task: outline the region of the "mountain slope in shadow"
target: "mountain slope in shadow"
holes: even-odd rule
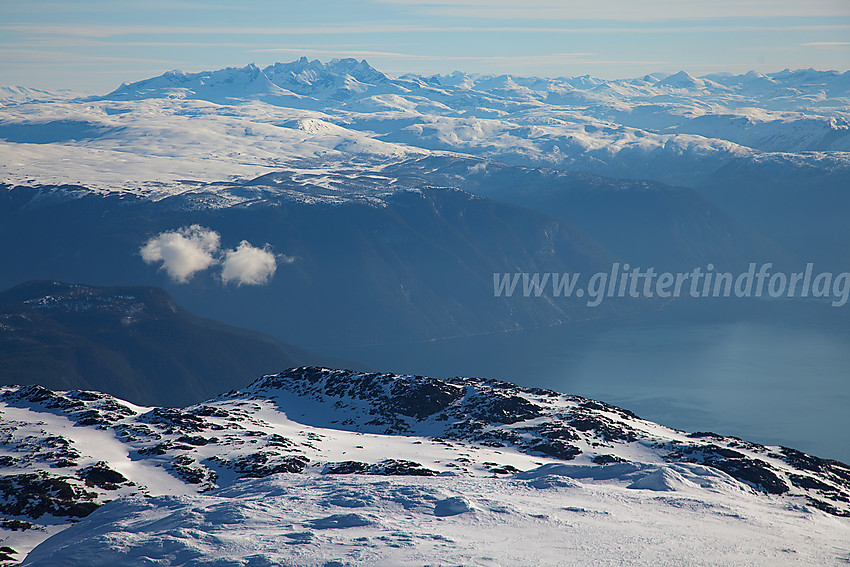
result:
[[[30,281],[0,293],[0,382],[7,384],[38,384],[55,389],[96,389],[140,404],[179,406],[202,400],[226,390],[242,387],[256,375],[305,363],[326,363],[330,360],[260,333],[248,331],[196,316],[178,306],[166,291],[153,287],[97,287],[48,281]]]

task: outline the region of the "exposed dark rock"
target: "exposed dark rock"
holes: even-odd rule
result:
[[[580,437],[573,429],[555,424],[544,424],[537,429],[537,433],[548,439],[556,439],[564,441],[577,441]]]
[[[587,399],[583,399],[579,404],[581,408],[597,411],[605,411],[617,414],[623,417],[635,419],[640,419],[635,413],[629,410],[622,408],[600,401]]]
[[[37,519],[46,514],[69,517],[85,517],[100,506],[94,501],[97,496],[96,492],[89,492],[71,484],[64,478],[50,477],[43,473],[26,473],[0,477],[0,513],[11,516],[21,516]]]
[[[234,471],[244,476],[254,478],[259,478],[268,476],[279,473],[299,473],[303,471],[309,461],[306,457],[300,456],[280,456],[263,452],[258,452],[234,459],[230,464]]]
[[[723,471],[735,478],[769,494],[782,494],[788,492],[788,485],[772,470],[768,464],[762,461],[748,458],[730,458],[725,460],[713,459],[704,461],[705,464]]]
[[[662,429],[648,433],[640,419],[615,406],[540,389],[525,388],[505,382],[470,378],[439,380],[415,376],[340,371],[309,367],[263,377],[244,390],[231,392],[207,403],[184,409],[154,408],[139,414],[108,396],[91,391],[55,392],[36,386],[3,388],[0,395],[6,403],[62,414],[80,426],[111,430],[125,444],[132,459],[146,459],[202,492],[214,488],[221,479],[303,472],[313,458],[312,469],[327,474],[406,475],[431,476],[439,473],[418,462],[391,458],[376,463],[355,461],[324,462],[322,442],[326,436],[316,434],[307,426],[328,427],[328,413],[332,412],[332,427],[362,433],[410,434],[450,448],[465,447],[469,455],[454,455],[443,464],[455,470],[500,475],[516,474],[520,471],[511,465],[476,459],[474,453],[480,447],[502,448],[564,461],[572,461],[588,445],[595,465],[608,465],[624,461],[617,449],[637,441],[668,461],[697,463],[717,469],[761,492],[808,499],[812,506],[839,516],[850,510],[850,466],[785,448],[768,448],[734,438],[704,432],[666,437]],[[0,457],[0,465],[25,474],[0,476],[0,514],[35,519],[42,515],[81,517],[103,503],[108,491],[135,486],[105,462],[79,469],[80,454],[68,438],[28,427],[0,419],[0,442],[12,453]],[[270,432],[266,411],[299,397],[329,409],[318,413],[319,423],[311,423],[308,414],[303,430],[285,436]],[[31,473],[33,464],[45,472]],[[278,407],[289,414],[292,407]]]
[[[355,461],[344,461],[340,462],[332,462],[326,464],[323,470],[323,474],[369,474],[372,469],[372,465],[366,463]]]
[[[571,460],[581,453],[580,449],[557,439],[534,442],[528,446],[528,451],[563,460]]]
[[[810,496],[806,496],[806,499],[810,505],[822,511],[835,516],[844,517],[850,517],[850,510],[842,509],[820,499]]]
[[[605,441],[619,441],[632,442],[637,440],[637,433],[630,427],[623,424],[617,424],[605,416],[582,413],[577,417],[569,421],[569,425],[580,431],[593,431]]]
[[[688,437],[693,438],[702,439],[706,438],[711,439],[717,441],[721,441],[724,439],[721,435],[711,432],[695,432],[688,434]]]
[[[278,434],[272,434],[267,436],[266,440],[266,444],[271,447],[288,448],[292,448],[296,447],[296,443],[289,439]]]
[[[491,396],[478,395],[470,397],[467,403],[472,417],[493,423],[511,424],[537,417],[540,413],[540,407],[519,396],[495,394]]]
[[[382,461],[372,467],[371,474],[386,475],[424,476],[434,476],[438,474],[437,472],[426,468],[418,463],[410,461],[397,459],[388,459]]]
[[[496,474],[517,474],[521,472],[520,470],[512,465],[508,464],[503,465],[491,464],[485,463],[485,466],[489,472]]]
[[[799,475],[795,474],[788,474],[788,478],[794,486],[807,489],[826,491],[835,491],[835,487],[820,481],[810,476]]]
[[[809,471],[826,474],[838,481],[846,488],[850,489],[850,466],[844,463],[838,461],[818,458],[787,447],[781,447],[781,452],[784,459],[787,463],[797,468]]]
[[[442,411],[450,404],[461,397],[463,393],[462,388],[438,381],[424,378],[420,378],[418,382],[414,382],[413,386],[399,382],[395,383],[391,388],[391,394],[394,398],[394,402],[389,408],[403,415],[420,419]]]
[[[105,462],[100,462],[96,464],[85,468],[78,472],[78,476],[84,480],[87,486],[92,487],[96,486],[105,490],[114,490],[118,489],[120,484],[128,482],[128,479],[120,473],[109,468]]]
[[[2,546],[0,549],[0,562],[5,562],[15,561],[17,560],[13,557],[19,553],[14,549],[10,547],[6,546]]]
[[[183,443],[194,446],[205,446],[209,442],[207,438],[198,435],[192,436],[186,435],[182,435],[176,439],[176,442]]]
[[[194,459],[186,455],[178,455],[168,463],[167,468],[184,481],[190,484],[201,484],[206,482],[212,487],[216,480],[217,476],[215,472],[210,470],[206,467],[197,463]]]
[[[7,519],[3,518],[5,519],[0,520],[0,527],[10,530],[15,531],[22,531],[33,528],[33,524],[29,522],[16,519]]]
[[[615,463],[622,462],[628,462],[624,459],[615,455],[607,454],[602,454],[594,457],[592,460],[593,463],[602,465]]]
[[[206,405],[200,405],[186,410],[190,413],[200,416],[211,417],[226,418],[230,417],[230,413],[222,409]]]
[[[174,431],[180,431],[184,433],[194,433],[203,431],[209,428],[208,424],[202,417],[186,411],[170,408],[157,407],[139,417],[140,421],[155,425],[159,425]]]

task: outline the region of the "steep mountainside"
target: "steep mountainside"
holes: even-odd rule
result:
[[[671,271],[686,271],[711,263],[718,269],[742,270],[751,262],[769,262],[792,270],[803,264],[796,255],[741,222],[693,189],[644,180],[616,179],[553,169],[510,166],[495,161],[443,156],[430,156],[390,165],[383,171],[400,176],[414,176],[543,212],[582,228],[595,240],[632,265]]]
[[[268,336],[232,327],[193,315],[178,306],[164,290],[150,287],[97,287],[41,281],[26,283],[0,293],[0,382],[7,384],[40,384],[57,389],[83,388],[102,391],[137,403],[180,406],[205,399],[219,392],[237,387],[266,368],[318,362],[321,357]]]
[[[494,297],[493,273],[518,272],[592,273],[609,270],[616,257],[579,228],[546,215],[449,188],[428,186],[385,175],[282,172],[239,184],[218,184],[157,200],[86,194],[79,198],[59,197],[60,188],[0,188],[0,238],[23,242],[0,250],[0,260],[16,269],[0,276],[0,284],[13,285],[26,278],[155,285],[167,288],[180,304],[197,313],[236,325],[261,330],[287,341],[320,351],[323,345],[417,340],[547,325],[657,307],[657,301],[607,301],[593,310],[579,297],[556,297],[550,284],[539,297]],[[223,248],[235,248],[243,239],[260,247],[267,243],[279,259],[275,274],[266,285],[226,285],[212,272],[200,272],[186,283],[173,283],[166,272],[144,262],[138,253],[145,242],[159,234],[196,224],[221,235]]]

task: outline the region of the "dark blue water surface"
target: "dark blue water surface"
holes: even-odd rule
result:
[[[793,304],[764,306],[715,304],[684,306],[648,316],[571,324],[548,329],[401,344],[347,347],[332,354],[357,360],[379,370],[415,373],[439,377],[462,375],[498,378],[529,386],[544,387],[605,401],[630,409],[642,417],[688,431],[710,431],[771,445],[786,445],[823,457],[850,462],[850,309]]]

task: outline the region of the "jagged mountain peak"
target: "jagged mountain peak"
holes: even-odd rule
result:
[[[277,62],[264,68],[263,71],[276,73],[289,72],[297,75],[302,73],[327,74],[348,74],[360,81],[367,82],[386,79],[385,75],[370,65],[365,59],[359,60],[352,58],[334,58],[325,63],[318,59],[311,60],[303,56],[298,59],[290,62]]]
[[[309,60],[304,56],[295,61],[287,63],[276,63],[267,67],[263,70],[272,82],[282,88],[299,94],[316,98],[332,98],[347,97],[357,93],[364,93],[377,86],[386,84],[390,81],[387,76],[374,68],[365,60],[357,60],[353,58],[335,59],[323,64],[319,59]]]
[[[667,77],[658,82],[659,85],[664,85],[679,88],[689,88],[702,86],[702,81],[694,77],[686,71],[682,70]]]
[[[287,73],[291,75],[295,80],[306,80],[312,77],[316,77],[326,69],[324,65],[319,59],[310,60],[306,57],[302,57],[297,60],[290,62],[277,62],[264,68],[263,72],[269,75],[280,76]]]
[[[745,80],[755,80],[770,79],[766,75],[760,72],[754,70],[750,70],[741,77]]]
[[[359,60],[352,58],[334,58],[326,65],[326,69],[332,72],[340,73],[345,72],[361,82],[373,84],[387,80],[387,76],[370,65],[365,59]]]

